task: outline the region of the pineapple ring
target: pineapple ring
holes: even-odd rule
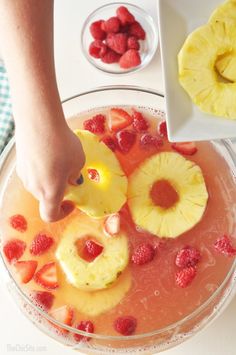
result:
[[[127,197],[127,179],[122,169],[118,160],[113,152],[102,142],[100,142],[97,136],[87,131],[81,130],[74,131],[81,141],[86,158],[86,162],[81,172],[84,180],[82,184],[77,186],[68,186],[65,198],[74,202],[78,208],[90,216],[95,218],[99,218],[119,211],[126,201]],[[99,175],[99,181],[93,180],[89,177],[89,170],[96,170]]]
[[[236,26],[231,23],[217,21],[206,25],[199,28],[189,35],[178,55],[179,73],[179,80],[181,85],[189,95],[194,103],[204,112],[218,116],[232,119],[236,119],[236,106],[234,105],[236,92],[236,82],[225,82],[220,76],[216,69],[218,60],[231,53],[236,53]]]
[[[58,260],[62,269],[66,275],[69,282],[77,288],[86,291],[100,290],[107,288],[113,284],[127,266],[129,259],[129,254],[128,241],[126,236],[123,232],[113,237],[107,237],[103,230],[103,221],[96,219],[91,219],[86,215],[81,213],[80,215],[72,219],[71,223],[66,227],[56,251],[56,257]],[[96,239],[103,247],[102,253],[90,262],[85,260],[79,256],[76,244],[78,240],[88,236]]]
[[[189,230],[201,220],[207,204],[208,195],[203,175],[200,167],[193,162],[186,159],[178,153],[170,152],[164,152],[155,155],[148,159],[129,177],[128,198],[128,202],[134,222],[142,228],[159,237],[174,238]],[[178,197],[175,204],[168,208],[163,208],[155,204],[150,195],[152,188],[156,182],[164,180],[167,180],[177,193]]]

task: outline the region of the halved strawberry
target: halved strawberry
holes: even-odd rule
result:
[[[27,283],[32,279],[35,272],[37,268],[38,262],[34,260],[30,260],[28,261],[17,261],[14,265],[16,272],[19,276],[21,282],[23,283]]]
[[[104,225],[104,229],[105,233],[111,236],[118,234],[120,230],[120,217],[119,213],[115,213],[110,215],[105,219]]]
[[[55,262],[51,262],[46,264],[39,270],[37,272],[34,276],[34,280],[37,284],[46,289],[51,290],[56,288],[59,286],[57,281],[57,275],[56,264]]]
[[[61,323],[66,325],[71,326],[73,321],[74,315],[74,309],[68,306],[63,306],[61,307],[56,309],[50,312],[50,315],[56,320]],[[68,331],[68,330],[61,327],[54,323],[50,322],[56,329],[63,333],[67,333]]]
[[[11,263],[16,261],[21,258],[26,248],[26,244],[24,241],[17,239],[11,239],[4,245],[3,250],[4,253],[8,261],[9,262]]]
[[[172,144],[172,148],[178,152],[185,155],[192,155],[196,153],[197,152],[197,148],[195,143],[193,142],[185,142],[181,143],[174,143]]]
[[[133,120],[133,118],[126,111],[120,108],[112,108],[109,113],[109,123],[108,123],[110,130],[116,132],[124,128],[130,126]]]

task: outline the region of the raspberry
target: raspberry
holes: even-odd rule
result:
[[[228,236],[224,235],[224,236],[218,239],[217,240],[214,244],[214,246],[215,250],[224,255],[229,256],[235,256],[236,254],[236,248],[234,248],[231,241]]]
[[[105,129],[105,121],[106,119],[104,115],[100,114],[96,115],[90,119],[87,120],[83,122],[83,127],[84,129],[89,131],[95,134],[100,134],[104,133]]]
[[[42,308],[46,311],[50,309],[51,308],[55,297],[52,293],[45,291],[35,291],[29,295],[35,301],[36,305]]]
[[[128,317],[120,317],[115,320],[114,325],[115,330],[123,335],[127,336],[132,334],[135,332],[137,325],[137,321],[134,317],[130,316],[126,316]]]
[[[133,120],[133,124],[132,124],[135,131],[140,132],[146,131],[147,130],[149,126],[148,123],[145,118],[144,118],[142,113],[137,111],[133,110],[132,116]]]
[[[114,51],[110,49],[108,49],[105,55],[101,56],[102,63],[103,62],[107,64],[118,63],[120,59],[121,56],[119,54]]]
[[[136,136],[134,132],[127,130],[121,130],[123,131],[119,131],[116,135],[118,147],[122,153],[127,153],[130,151],[134,144],[136,139]]]
[[[90,333],[94,333],[94,326],[92,322],[90,321],[82,321],[76,325],[75,326],[76,329],[86,332]],[[78,334],[74,334],[74,339],[77,341],[81,341],[81,340],[85,341],[89,341],[91,339],[90,337],[86,337],[82,335]]]
[[[125,6],[121,6],[116,10],[116,14],[120,21],[122,25],[124,25],[131,24],[135,22],[135,18],[134,17]]]
[[[54,239],[44,233],[40,233],[36,235],[31,244],[30,249],[30,253],[36,256],[42,255],[44,253],[53,245],[54,241]]]
[[[141,147],[145,149],[156,148],[160,148],[163,144],[163,140],[158,137],[154,136],[151,135],[151,134],[145,133],[147,134],[143,134],[140,139],[140,143]]]
[[[120,26],[121,24],[119,19],[117,18],[119,17],[112,17],[103,23],[101,27],[103,31],[105,31],[107,33],[115,33],[119,32]]]
[[[106,43],[108,47],[114,51],[119,54],[122,54],[126,52],[127,46],[127,35],[124,33],[116,33],[118,34],[109,33],[106,39]]]
[[[110,136],[105,136],[102,140],[102,142],[108,146],[108,148],[109,148],[113,151],[115,151],[117,147],[116,141]]]
[[[103,20],[98,20],[100,21],[93,22],[90,26],[90,32],[93,38],[97,40],[104,40],[106,37],[106,32],[102,30],[102,26],[104,22]]]
[[[198,263],[201,257],[200,253],[196,248],[188,246],[182,248],[177,254],[175,262],[175,263],[178,267],[183,268],[187,267],[194,266]]]
[[[26,248],[26,244],[24,241],[17,239],[11,239],[13,240],[9,240],[5,245],[4,244],[3,251],[7,259],[10,263],[14,262],[19,259],[20,259],[24,252]]]
[[[167,131],[167,127],[166,122],[167,121],[163,120],[158,124],[158,133],[161,137],[166,138],[168,138]]]
[[[91,240],[87,240],[85,243],[85,248],[84,246],[85,250],[84,249],[85,253],[90,254],[88,255],[92,257],[95,258],[102,253],[103,249],[103,246],[100,245]]]
[[[121,57],[119,63],[121,68],[126,69],[132,68],[137,66],[140,65],[141,61],[140,55],[138,51],[134,49],[128,49]]]
[[[98,183],[100,180],[100,176],[97,170],[95,169],[88,169],[88,175],[89,179],[93,181]]]
[[[128,37],[127,45],[128,49],[133,49],[138,50],[140,49],[140,45],[137,38],[135,36],[132,36]]]
[[[92,42],[89,47],[89,53],[92,57],[96,58],[100,58],[106,54],[107,50],[107,46],[100,40],[96,40]]]
[[[18,231],[23,233],[24,232],[27,230],[27,222],[24,216],[18,214],[10,217],[9,222],[12,228],[13,228]]]
[[[128,33],[130,36],[134,36],[138,39],[143,40],[145,40],[146,34],[143,28],[140,23],[136,21],[132,24],[131,24],[129,28]]]
[[[176,283],[179,287],[184,288],[186,287],[192,282],[196,275],[196,268],[195,266],[192,266],[184,268],[176,273],[175,278]]]
[[[149,262],[154,258],[155,252],[155,251],[152,245],[147,243],[143,243],[136,247],[132,256],[132,260],[134,264],[141,265],[145,264]]]

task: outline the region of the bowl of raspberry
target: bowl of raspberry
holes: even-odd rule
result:
[[[81,44],[82,50],[87,60],[95,67],[100,70],[109,74],[125,74],[137,71],[147,66],[152,59],[156,51],[158,44],[158,34],[155,23],[150,15],[138,6],[126,3],[112,3],[100,7],[91,13],[86,20],[83,26],[81,36]]]

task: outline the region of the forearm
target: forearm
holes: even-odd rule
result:
[[[45,0],[41,1],[35,0],[0,0],[0,42],[2,46],[2,53],[5,60],[10,82],[14,114],[16,123],[16,127],[23,125],[25,129],[32,126],[39,132],[42,129],[53,127],[65,124],[56,83],[53,50],[53,0]]]

